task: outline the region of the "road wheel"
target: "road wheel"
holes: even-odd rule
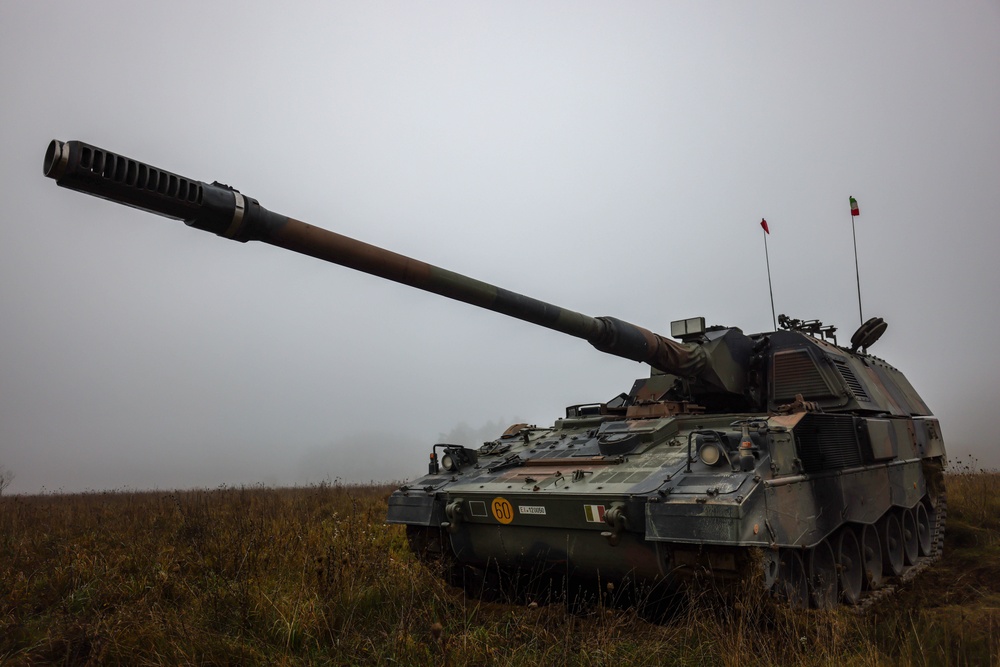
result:
[[[798,551],[790,549],[782,549],[780,555],[778,581],[778,589],[782,596],[788,603],[791,608],[798,609],[808,608],[809,594],[808,579],[803,561]]]
[[[919,503],[915,509],[915,517],[919,551],[920,556],[927,556],[931,555],[932,539],[932,528],[929,513],[923,503]]]
[[[873,525],[865,525],[861,531],[861,542],[862,558],[866,585],[869,590],[874,590],[881,586],[883,579],[883,553],[877,528]]]
[[[832,548],[827,540],[823,540],[809,551],[808,562],[809,580],[812,603],[817,609],[833,609],[838,604],[839,596],[837,569],[834,553]]]
[[[885,514],[880,522],[880,529],[879,534],[883,556],[883,573],[893,576],[899,576],[904,569],[903,531],[896,511],[891,510]]]
[[[919,542],[917,526],[914,512],[912,509],[902,510],[901,517],[901,521],[903,537],[903,548],[906,565],[914,565],[917,561],[919,554]]]
[[[845,526],[841,531],[837,540],[836,559],[839,572],[839,582],[843,600],[849,604],[857,604],[860,600],[864,576],[861,550],[855,530],[850,526]]]

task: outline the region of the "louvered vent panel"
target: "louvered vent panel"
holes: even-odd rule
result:
[[[776,352],[773,358],[772,388],[774,400],[793,400],[797,394],[802,394],[806,400],[812,400],[834,396],[813,360],[805,350]]]
[[[851,368],[846,362],[840,360],[834,359],[835,365],[851,391],[859,401],[871,402],[871,400]]]
[[[862,465],[862,458],[855,431],[853,418],[848,416],[812,414],[803,419],[794,429],[798,456],[802,462],[804,471],[810,473]]]

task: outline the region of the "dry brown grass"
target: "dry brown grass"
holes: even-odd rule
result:
[[[217,664],[592,665],[617,664],[714,665],[952,665],[995,664],[1000,654],[1000,476],[967,471],[949,477],[949,529],[945,559],[895,596],[862,615],[851,611],[791,612],[760,597],[752,581],[745,592],[721,595],[707,589],[693,592],[672,618],[649,624],[636,610],[598,607],[585,614],[568,613],[561,604],[533,607],[472,601],[434,577],[408,553],[402,529],[383,524],[389,487],[231,488],[177,492],[123,492],[0,498],[0,664]]]

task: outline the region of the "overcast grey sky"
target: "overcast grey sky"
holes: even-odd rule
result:
[[[766,217],[777,311],[838,325],[844,342],[859,324],[848,195],[860,202],[857,230],[865,316],[882,315],[891,326],[872,351],[902,369],[940,418],[952,459],[976,455],[984,466],[1000,466],[991,417],[999,405],[1000,7],[996,2],[770,3],[714,2],[292,2],[1,2],[0,7],[0,314],[0,463],[16,473],[12,492],[404,478],[424,472],[428,446],[455,427],[520,420],[549,425],[568,404],[609,399],[648,371],[634,363],[600,355],[582,341],[260,244],[235,244],[157,217],[62,189],[40,173],[49,139],[80,139],[200,180],[227,182],[279,212],[584,313],[616,316],[665,333],[671,319],[698,316],[753,332],[771,328],[760,219]]]

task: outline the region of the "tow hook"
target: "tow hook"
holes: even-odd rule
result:
[[[605,512],[604,520],[613,530],[601,532],[601,534],[608,542],[610,546],[616,546],[620,540],[620,533],[628,528],[628,519],[626,513],[624,503],[614,503],[610,509]]]
[[[445,508],[445,514],[448,521],[442,522],[441,527],[446,529],[453,534],[458,530],[460,524],[464,518],[462,505],[464,499],[458,498],[449,503]]]

